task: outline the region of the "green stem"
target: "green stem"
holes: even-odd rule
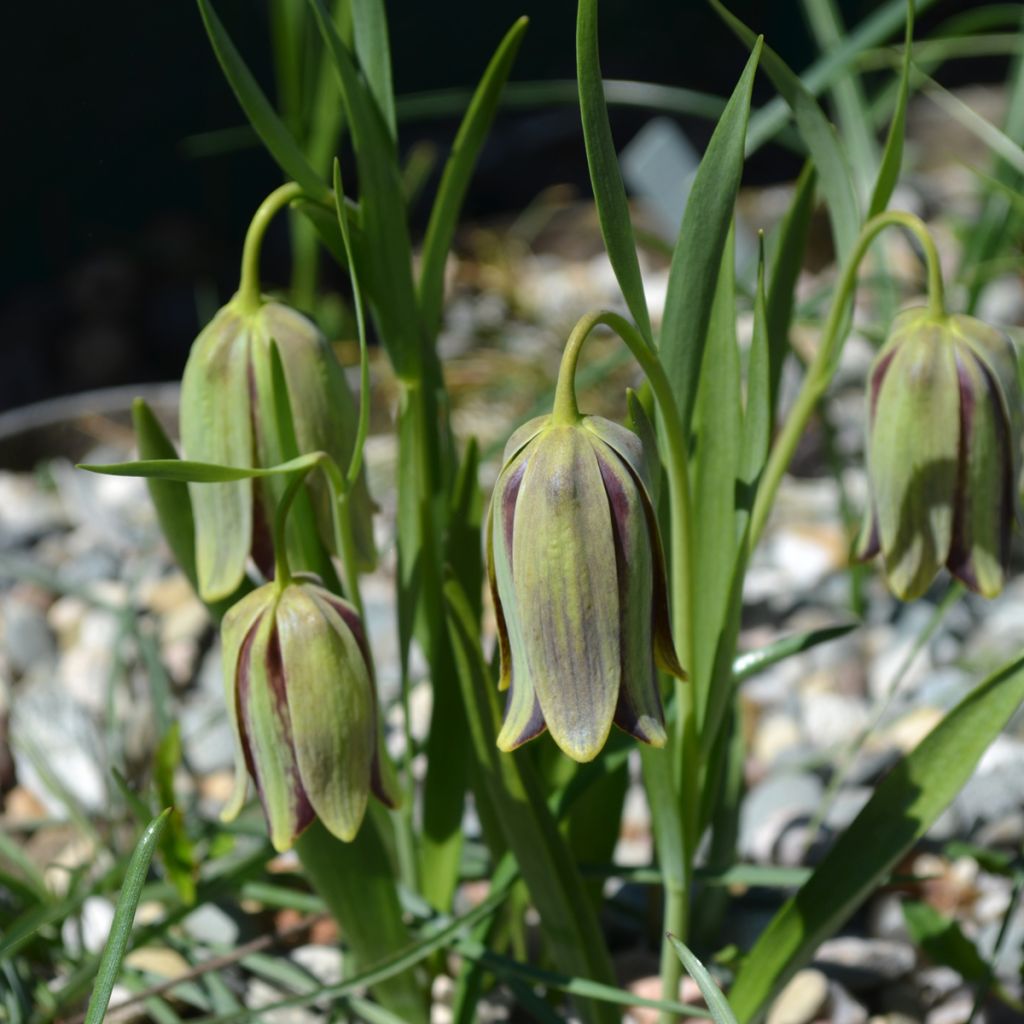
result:
[[[277,213],[291,202],[303,195],[302,187],[293,181],[280,186],[268,195],[257,209],[249,225],[243,247],[240,284],[237,296],[242,311],[248,313],[255,312],[261,303],[259,264],[263,238],[270,222]]]
[[[310,466],[291,475],[285,491],[276,507],[272,532],[275,563],[275,581],[282,589],[290,583],[292,577],[287,556],[286,529],[288,516],[295,499],[307,475],[314,466]]]
[[[671,593],[673,637],[679,659],[684,666],[690,663],[693,651],[692,526],[687,441],[675,397],[657,353],[634,326],[621,315],[600,310],[582,317],[570,335],[561,363],[552,416],[555,423],[572,423],[580,419],[572,382],[583,341],[596,326],[605,325],[615,331],[631,351],[649,381],[661,414],[670,494],[671,564]],[[679,820],[682,865],[661,865],[665,881],[665,928],[685,941],[688,928],[688,884],[696,842],[700,757],[693,691],[684,681],[674,680],[677,715],[668,758],[657,763],[648,762],[647,771],[668,772],[668,777],[657,790],[675,800],[678,811],[664,815],[667,820]],[[677,1000],[682,966],[667,942],[663,944],[661,967],[663,998]],[[663,1021],[672,1021],[674,1014],[662,1014]]]
[[[888,212],[877,215],[864,225],[841,275],[819,347],[806,373],[802,387],[767,461],[752,511],[748,545],[748,551],[753,551],[763,531],[781,480],[810,418],[829,385],[838,362],[838,356],[846,337],[848,307],[856,287],[859,265],[874,238],[888,226],[900,226],[914,235],[923,246],[927,267],[928,310],[933,317],[945,316],[944,291],[940,261],[932,238],[923,222],[911,213]]]

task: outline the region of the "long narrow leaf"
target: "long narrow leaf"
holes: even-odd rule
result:
[[[904,45],[896,103],[882,157],[877,178],[868,208],[868,219],[885,210],[899,177],[902,161],[907,106],[909,93],[914,24],[914,9],[913,0],[907,0],[907,12]]]
[[[323,181],[310,165],[300,147],[265,96],[237,50],[209,0],[197,0],[199,10],[218,61],[244,112],[270,154],[286,173],[313,196],[323,195],[326,189]]]
[[[736,1024],[736,1019],[725,997],[705,967],[683,942],[673,935],[669,935],[668,939],[680,960],[684,968],[697,984],[704,998],[715,1024]]]
[[[644,337],[653,344],[653,334],[645,296],[627,200],[609,123],[599,61],[597,0],[578,0],[576,40],[579,100],[588,165],[602,234],[610,261],[631,314]]]
[[[763,648],[742,654],[734,659],[732,669],[734,682],[739,683],[790,657],[847,634],[858,627],[858,623],[848,623],[818,629],[783,638]]]
[[[169,807],[153,820],[144,831],[130,859],[125,878],[117,904],[109,936],[99,963],[95,985],[87,1007],[85,1024],[102,1024],[113,988],[118,976],[130,938],[136,910],[153,854],[170,812]]]
[[[383,121],[392,140],[396,140],[396,123],[387,22],[383,0],[352,0],[352,12],[355,52]]]
[[[800,79],[770,47],[764,46],[763,65],[770,78],[793,112],[800,133],[806,143],[818,173],[819,182],[825,195],[837,253],[841,262],[854,246],[860,224],[860,216],[848,160],[832,127],[812,94]],[[720,0],[710,0],[711,4],[734,33],[749,46],[755,46],[755,34],[724,7]]]
[[[226,482],[307,471],[319,464],[325,457],[324,453],[314,452],[287,461],[273,467],[236,467],[190,460],[172,459],[154,459],[112,464],[79,464],[76,468],[100,474],[116,476],[141,477],[166,481],[204,483]]]
[[[850,827],[842,834],[805,885],[778,912],[746,958],[729,997],[740,1024],[750,1021],[798,968],[808,960],[822,940],[842,925],[913,844],[920,839],[970,776],[979,759],[1024,700],[1024,658],[1018,659],[981,683],[951,711],[916,748],[892,769]]]
[[[671,264],[659,343],[661,358],[676,395],[684,430],[688,430],[693,411],[716,284],[742,173],[745,135],[755,71],[761,54],[762,42],[758,40],[709,143],[693,182]]]
[[[443,173],[433,205],[422,249],[419,300],[421,315],[425,330],[431,337],[437,331],[443,300],[445,263],[467,188],[478,157],[499,105],[503,88],[510,72],[528,24],[528,19],[524,17],[517,20],[505,36],[490,61],[465,113]]]

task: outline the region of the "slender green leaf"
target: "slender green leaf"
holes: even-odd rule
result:
[[[896,104],[890,125],[878,173],[867,214],[869,219],[885,210],[899,177],[902,162],[907,106],[909,93],[914,24],[914,9],[913,0],[907,0],[906,28]]]
[[[755,944],[739,972],[729,997],[741,1024],[751,1020],[797,969],[808,960],[822,940],[833,933],[860,906],[878,883],[925,832],[968,779],[982,754],[1024,700],[1024,657],[1012,663],[978,685],[883,780],[864,809],[825,856],[808,882],[784,905]]]
[[[43,927],[63,920],[79,907],[88,893],[84,892],[54,903],[46,903],[35,905],[15,919],[6,929],[0,941],[0,962],[13,956],[29,942]]]
[[[499,105],[502,92],[528,25],[528,20],[524,17],[517,20],[505,36],[490,61],[465,113],[443,173],[433,205],[422,249],[419,288],[419,301],[422,321],[428,334],[433,337],[439,324],[443,299],[445,262],[454,234],[459,215],[473,170]]]
[[[755,70],[761,54],[762,42],[758,40],[709,143],[693,182],[671,264],[659,342],[661,358],[676,395],[684,431],[688,430],[693,413],[716,286],[743,166],[744,142]]]
[[[742,443],[738,475],[736,505],[738,514],[742,511],[748,514],[752,508],[758,480],[768,455],[772,431],[771,400],[771,363],[767,319],[767,301],[765,291],[765,265],[764,238],[763,233],[759,236],[759,251],[754,303],[753,329],[746,376],[746,396],[743,414]],[[744,529],[747,521],[744,517],[738,524],[740,534]]]
[[[602,234],[611,264],[628,307],[641,334],[653,345],[653,335],[633,233],[628,204],[609,123],[599,60],[597,0],[578,0],[576,43],[579,100],[588,165]]]
[[[757,650],[738,655],[733,662],[732,670],[734,682],[739,683],[790,657],[847,634],[858,627],[859,623],[854,622],[821,628],[783,638]]]
[[[169,807],[153,820],[144,831],[130,859],[112,923],[110,933],[98,966],[95,985],[87,1007],[85,1024],[102,1024],[113,988],[118,976],[131,935],[136,910],[153,854],[170,812]]]
[[[167,481],[205,483],[224,482],[286,474],[306,472],[320,464],[326,457],[324,453],[314,452],[287,461],[273,467],[236,467],[196,461],[176,459],[153,459],[111,464],[79,464],[77,468],[104,475],[138,477]]]
[[[392,140],[397,138],[387,21],[383,0],[351,0],[355,53],[381,117]]]
[[[668,939],[679,958],[684,968],[697,984],[704,998],[715,1024],[736,1024],[736,1019],[725,997],[703,964],[687,947],[681,940],[670,934]]]
[[[800,133],[806,143],[816,168],[819,181],[827,203],[834,243],[841,263],[855,244],[861,221],[848,160],[834,131],[811,92],[770,47],[763,48],[763,66],[774,84],[792,110]],[[708,0],[730,28],[749,46],[755,46],[755,34],[725,8],[719,0]]]
[[[855,65],[851,64],[830,85],[841,137],[851,158],[857,194],[863,198],[867,195],[878,166],[878,149],[869,114],[868,103]],[[801,0],[805,16],[820,52],[827,53],[839,46],[848,33],[836,0]]]
[[[908,899],[902,903],[903,914],[911,939],[935,963],[950,967],[957,971],[966,982],[986,985],[992,977],[992,969],[979,952],[976,946],[963,932],[956,920],[948,917],[927,903]]]
[[[839,44],[825,53],[800,75],[805,87],[813,95],[818,95],[831,85],[865,50],[887,39],[904,21],[904,0],[887,0],[846,34]],[[748,138],[747,155],[750,155],[779,133],[788,119],[787,102],[780,97],[771,101],[752,116]],[[937,0],[915,0],[915,8],[919,13],[934,5]]]
[[[793,312],[797,281],[803,264],[814,205],[816,174],[812,163],[807,161],[798,178],[793,200],[777,234],[772,263],[773,267],[767,290],[765,314],[768,339],[770,371],[771,418],[774,423],[783,364],[789,349],[789,330]]]
[[[394,143],[367,83],[359,74],[352,54],[341,37],[322,0],[309,0],[334,70],[344,104],[357,162],[360,187],[360,225],[362,238],[353,231],[353,240],[364,283],[373,302],[383,342],[399,376],[408,376],[421,362],[420,328],[411,269],[411,250],[400,170]]]
[[[470,911],[458,918],[443,917],[438,919],[437,928],[427,929],[427,934],[418,941],[398,947],[389,956],[341,983],[319,987],[314,993],[286,998],[261,1008],[263,1015],[275,1011],[306,1006],[322,1000],[342,999],[367,987],[373,987],[394,976],[410,970],[436,952],[449,946],[461,933],[492,913],[507,898],[509,887],[516,877],[514,873],[507,875],[503,884],[497,884],[500,865],[492,889],[486,898]],[[238,1012],[197,1019],[196,1024],[237,1024],[251,1019],[251,1009]]]
[[[642,997],[608,984],[541,969],[509,959],[468,940],[458,942],[458,950],[465,956],[482,964],[499,976],[516,977],[546,986],[551,989],[612,1006],[625,1006],[646,1007],[684,1016],[705,1017],[707,1011],[703,1008],[672,1001]]]
[[[327,191],[324,182],[310,165],[296,140],[274,110],[238,52],[209,0],[197,0],[202,19],[219,63],[244,112],[268,151],[288,176],[297,182],[312,196],[321,196]]]
[[[609,985],[613,976],[597,919],[588,898],[582,880],[532,774],[532,761],[521,755],[501,755],[495,746],[498,715],[496,691],[479,644],[479,633],[467,600],[454,578],[445,585],[447,618],[478,771],[483,775],[505,831],[505,837],[541,916],[542,930],[555,963],[564,973]],[[617,1020],[616,1016],[601,1004],[591,1002],[588,1017],[595,1022]]]
[[[410,940],[403,918],[390,865],[375,818],[368,814],[353,842],[343,842],[330,835],[317,820],[297,839],[296,848],[305,871],[343,930],[358,971],[371,969],[386,962],[394,951],[407,948]],[[387,972],[371,983],[374,993],[381,1003],[413,1024],[426,1019],[426,1002],[414,975],[410,970]]]
[[[693,495],[694,534],[701,539],[693,551],[693,572],[701,584],[701,598],[693,604],[694,636],[689,668],[699,723],[703,723],[707,710],[716,650],[727,611],[732,576],[722,568],[733,565],[738,547],[733,510],[740,467],[742,437],[741,376],[736,330],[735,262],[734,233],[730,228],[720,255],[693,420],[693,433],[696,440],[691,458],[696,461]],[[742,153],[742,137],[737,150]]]

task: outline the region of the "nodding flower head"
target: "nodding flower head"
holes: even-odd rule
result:
[[[666,739],[655,664],[684,679],[670,635],[664,562],[642,444],[636,434],[604,418],[587,416],[569,424],[543,416],[515,432],[505,449],[504,465],[495,488],[487,524],[490,584],[498,619],[502,689],[508,691],[504,722],[497,745],[510,751],[548,729],[557,745],[570,757],[581,762],[592,760],[603,747],[613,723],[643,741],[660,747]]]
[[[938,315],[915,307],[900,314],[871,368],[868,388],[867,463],[870,497],[858,552],[863,559],[881,553],[888,585],[904,601],[921,596],[943,565],[972,590],[990,598],[1001,591],[1007,571],[1011,529],[1016,513],[1021,435],[1021,393],[1013,344],[999,331],[971,317]]]
[[[269,466],[308,452],[325,451],[344,467],[349,463],[357,431],[357,406],[342,370],[322,333],[308,318],[279,302],[263,301],[253,310],[237,296],[216,314],[194,343],[183,375],[180,416],[184,458],[241,467]],[[196,556],[200,595],[208,602],[230,596],[241,582],[250,553],[268,576],[273,560],[267,523],[272,522],[277,482],[245,480],[189,485],[195,521]],[[361,564],[369,567],[374,561],[371,515],[374,508],[362,475],[352,490],[353,531]],[[329,489],[317,473],[308,483],[321,536],[328,549],[334,549]],[[275,394],[274,348],[278,355],[285,394]],[[280,410],[288,406],[294,435],[281,423]]]
[[[296,577],[284,587],[272,582],[254,591],[233,606],[223,620],[221,630],[226,697],[236,736],[236,790],[223,816],[230,820],[241,809],[247,790],[247,772],[254,781],[268,824],[272,843],[278,851],[290,848],[299,834],[317,817],[330,832],[346,842],[354,838],[362,822],[371,790],[385,804],[394,806],[385,776],[388,765],[381,744],[373,668],[363,626],[353,606],[309,579]]]

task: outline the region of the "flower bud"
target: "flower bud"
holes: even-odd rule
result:
[[[183,376],[180,416],[184,458],[241,467],[269,466],[299,454],[325,450],[344,470],[350,461],[357,428],[357,406],[342,370],[323,335],[308,318],[281,303],[266,301],[253,311],[244,307],[237,297],[222,308],[194,342]],[[271,562],[266,524],[273,521],[273,485],[248,480],[189,485],[195,520],[195,546],[200,595],[209,602],[231,595],[241,582],[250,553],[267,572]],[[353,531],[360,560],[366,566],[373,566],[372,503],[362,475],[352,492]],[[317,473],[309,482],[321,539],[330,551],[334,549],[329,489]],[[273,387],[272,346],[279,353],[295,437],[282,437]],[[291,443],[297,451],[285,451]]]
[[[236,736],[236,789],[223,817],[229,820],[237,815],[245,799],[248,773],[253,778],[269,827],[271,840],[277,851],[287,850],[316,815],[330,832],[346,842],[354,838],[363,819],[370,790],[388,806],[394,806],[385,781],[372,662],[363,627],[353,606],[310,580],[297,577],[283,587],[273,582],[256,589],[231,608],[221,624],[222,654],[227,703]]]
[[[972,590],[990,598],[1001,592],[1008,565],[1011,529],[1015,516],[1021,433],[1021,393],[1013,344],[1000,332],[969,316],[941,316],[917,307],[897,316],[890,336],[873,363],[869,377],[867,463],[871,497],[857,554],[866,559],[881,551],[888,585],[897,596],[908,601],[923,594],[942,565]]]
[[[509,752],[547,729],[563,752],[580,763],[593,759],[603,746],[613,723],[643,741],[660,747],[667,739],[654,662],[683,679],[669,629],[665,567],[641,441],[630,431],[601,417],[589,416],[569,425],[544,417],[527,423],[509,439],[487,522],[490,585],[497,616],[501,665],[500,688],[508,691],[504,722],[497,745]]]

